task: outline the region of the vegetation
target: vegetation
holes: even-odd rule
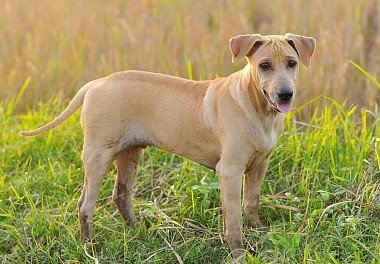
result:
[[[272,156],[270,167],[263,185],[260,216],[267,228],[253,231],[244,226],[244,242],[247,250],[246,261],[252,263],[380,263],[380,111],[375,103],[379,100],[379,60],[379,6],[375,0],[333,1],[239,1],[131,1],[113,0],[105,5],[97,1],[0,1],[0,36],[2,40],[0,52],[0,75],[4,89],[0,89],[0,263],[221,263],[230,261],[229,250],[222,237],[223,225],[221,214],[218,180],[214,172],[181,157],[148,147],[138,170],[134,191],[134,204],[139,223],[135,230],[126,226],[111,199],[116,170],[113,166],[104,182],[96,208],[94,223],[96,237],[93,244],[84,247],[80,238],[76,204],[83,185],[83,170],[81,162],[82,133],[78,113],[53,132],[33,138],[21,138],[18,131],[36,127],[49,121],[66,106],[68,98],[86,82],[115,71],[133,69],[161,72],[197,79],[207,79],[227,75],[243,65],[231,65],[227,43],[230,36],[251,32],[266,34],[292,32],[316,37],[318,46],[311,71],[300,73],[300,90],[297,109],[286,115],[284,132]]]
[[[289,263],[338,263],[342,262],[377,263],[380,259],[380,217],[378,205],[380,201],[380,137],[380,113],[348,108],[335,101],[325,98],[330,106],[315,111],[308,124],[297,121],[297,110],[287,115],[285,131],[274,153],[263,187],[261,218],[269,228],[265,230],[244,230],[245,244],[249,250],[247,258],[250,263],[284,262]],[[19,137],[18,132],[26,127],[35,127],[53,118],[63,106],[57,97],[24,114],[13,115],[11,104],[0,109],[0,126],[5,128],[1,136],[0,199],[0,259],[5,263],[54,263],[65,262],[76,263],[93,262],[86,255],[80,239],[76,210],[76,206],[83,183],[83,171],[80,159],[82,136],[78,114],[53,132],[32,139]],[[171,263],[179,259],[186,263],[219,263],[229,259],[227,246],[222,241],[222,226],[218,182],[214,172],[183,158],[154,149],[148,148],[139,169],[135,185],[135,210],[139,217],[140,222],[136,229],[126,227],[111,198],[115,174],[115,167],[105,179],[96,211],[95,222],[96,243],[94,249],[88,248],[86,253],[97,258],[102,263],[144,263],[148,262]]]

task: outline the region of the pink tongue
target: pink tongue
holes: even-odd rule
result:
[[[286,103],[288,104],[277,104],[277,108],[281,113],[285,113],[291,110],[292,106],[292,104],[290,103]]]

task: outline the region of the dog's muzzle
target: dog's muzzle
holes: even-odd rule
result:
[[[270,104],[272,108],[276,111],[280,113],[285,113],[291,110],[292,107],[293,91],[291,88],[285,87],[287,88],[281,88],[279,92],[277,93],[278,101],[277,103],[272,101],[268,93],[263,89],[263,92],[267,100]]]

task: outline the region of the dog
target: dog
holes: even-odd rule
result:
[[[82,105],[81,121],[84,132],[84,143],[82,156],[85,172],[84,187],[78,203],[81,231],[85,241],[92,239],[92,222],[95,205],[102,181],[112,163],[116,161],[118,171],[113,194],[113,199],[121,215],[130,226],[136,225],[137,221],[133,211],[132,192],[136,169],[145,147],[152,146],[186,157],[216,171],[220,186],[225,238],[235,258],[243,253],[241,197],[243,187],[243,207],[249,226],[256,227],[261,226],[258,214],[260,189],[268,166],[270,155],[278,140],[283,127],[283,115],[292,108],[300,60],[306,67],[310,67],[316,43],[314,38],[288,33],[284,35],[273,35],[263,36],[259,34],[239,35],[230,39],[229,43],[233,63],[246,57],[248,63],[244,68],[227,77],[203,81],[195,81],[162,74],[138,71],[117,72],[106,77],[89,82],[80,89],[64,111],[51,122],[35,130],[20,132],[24,136],[34,136],[53,129],[67,119]],[[242,183],[244,175],[244,188]]]

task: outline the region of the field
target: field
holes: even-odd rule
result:
[[[339,1],[163,1],[108,1],[107,6],[100,1],[0,1],[0,76],[2,80],[0,94],[0,263],[222,263],[230,261],[229,250],[222,237],[223,226],[218,181],[215,173],[187,159],[148,147],[138,170],[134,191],[134,204],[139,223],[135,230],[125,226],[111,199],[116,169],[112,168],[103,185],[97,205],[94,224],[96,236],[92,246],[83,247],[80,238],[76,207],[83,184],[83,170],[81,162],[82,131],[79,124],[79,113],[51,133],[33,138],[21,138],[18,131],[34,128],[51,120],[67,105],[68,100],[84,83],[118,70],[135,69],[161,72],[198,80],[224,76],[242,67],[244,63],[232,64],[228,47],[228,37],[243,33],[280,34],[291,32],[315,37],[318,45],[311,70],[301,69],[296,109],[287,115],[283,134],[273,154],[262,192],[260,216],[266,228],[261,230],[244,229],[244,242],[247,250],[246,259],[247,263],[380,263],[380,111],[377,105],[380,98],[380,86],[375,77],[380,75],[380,6],[375,0]]]

